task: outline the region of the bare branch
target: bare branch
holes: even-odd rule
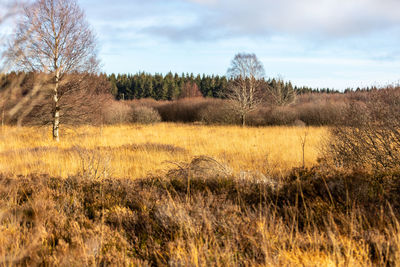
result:
[[[243,127],[245,126],[246,120],[246,115],[258,107],[262,100],[262,90],[265,84],[264,81],[265,72],[262,64],[258,60],[255,54],[238,53],[231,62],[231,66],[228,70],[228,76],[231,80],[225,95],[231,102],[233,107],[239,114],[241,118]]]
[[[59,134],[60,114],[61,107],[60,100],[67,92],[79,90],[79,85],[89,73],[94,73],[98,71],[98,66],[95,37],[89,25],[86,20],[83,10],[77,4],[76,0],[37,0],[32,4],[25,8],[23,16],[17,27],[14,41],[10,44],[7,54],[8,61],[13,63],[13,69],[37,73],[44,73],[43,77],[49,79],[43,84],[52,84],[52,94],[47,94],[53,101],[53,107],[51,111],[53,115],[53,136],[55,140],[59,141]],[[37,95],[40,99],[44,96],[33,89],[31,96]],[[67,77],[69,81],[64,81]],[[30,112],[26,110],[24,114]]]

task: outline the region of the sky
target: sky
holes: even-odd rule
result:
[[[235,54],[240,52],[255,53],[264,66],[267,78],[277,77],[292,81],[295,85],[312,87],[344,89],[350,87],[382,86],[400,82],[400,0],[77,0],[86,13],[89,22],[96,33],[99,45],[99,55],[104,73],[135,73],[141,71],[164,74],[168,72],[225,75]]]

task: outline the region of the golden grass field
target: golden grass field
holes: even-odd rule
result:
[[[311,166],[316,163],[318,157],[322,139],[327,133],[327,129],[322,127],[280,127],[244,128],[236,126],[212,126],[163,123],[154,125],[127,125],[98,127],[84,126],[73,128],[62,128],[60,144],[52,141],[50,127],[5,127],[1,130],[0,139],[0,171],[17,175],[27,175],[33,173],[39,174],[43,173],[64,178],[88,170],[100,175],[116,178],[142,178],[154,172],[170,168],[172,162],[189,162],[193,157],[204,155],[209,156],[227,165],[236,172],[247,170],[256,171],[278,175],[284,175],[293,167],[298,167],[302,165],[302,153],[301,138],[307,135],[305,150],[305,166]]]
[[[295,170],[291,168],[302,166],[302,137],[307,136],[305,147],[305,166],[310,167],[316,164],[322,144],[329,131],[324,127],[266,127],[262,128],[161,123],[153,125],[127,125],[96,127],[86,126],[62,129],[60,143],[53,142],[49,127],[4,127],[0,130],[0,266],[148,266],[152,265],[173,266],[399,266],[400,225],[392,207],[380,202],[382,197],[398,201],[397,191],[391,191],[389,186],[400,182],[394,175],[381,188],[388,188],[382,196],[371,175],[343,170],[323,172],[319,168]],[[188,175],[190,167],[170,175],[162,172],[176,169],[175,162],[188,162],[201,155],[209,156],[231,168],[236,173],[247,170],[275,175],[273,179],[259,180],[238,179],[238,175],[200,177]],[[277,186],[267,182],[291,172],[297,179],[285,179]],[[391,204],[396,209],[399,205],[393,200]],[[91,179],[87,174],[104,179]],[[219,174],[216,168],[212,174]]]

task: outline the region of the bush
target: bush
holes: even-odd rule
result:
[[[238,124],[240,123],[240,119],[238,114],[233,109],[230,105],[222,100],[218,101],[216,101],[212,103],[211,103],[201,110],[199,116],[201,121],[207,124]]]
[[[230,122],[235,120],[234,115],[231,109],[229,109],[228,104],[225,100],[218,99],[204,98],[185,98],[174,101],[164,102],[155,107],[159,112],[161,116],[163,121],[178,122],[182,122],[189,123],[202,121],[208,123],[215,123],[219,124],[221,123],[225,124],[227,120]],[[227,118],[231,116],[233,118]]]
[[[104,123],[109,124],[119,124],[128,123],[132,121],[132,107],[125,103],[121,101],[111,101],[107,103],[103,109],[103,113]]]
[[[346,105],[345,103],[320,101],[315,103],[305,103],[297,106],[296,109],[299,119],[304,122],[308,125],[320,126],[325,125],[335,125],[341,120],[342,112]]]
[[[275,106],[277,107],[262,108],[254,112],[249,115],[249,124],[256,126],[267,125],[293,125],[298,117],[296,111],[293,107],[285,106]]]
[[[183,98],[185,99],[180,99],[176,101],[165,102],[165,103],[157,107],[157,109],[161,116],[163,121],[178,122],[184,122],[188,123],[193,122],[200,121],[199,114],[200,110],[201,110],[207,106],[211,100],[206,99],[202,98]]]
[[[353,102],[346,108],[342,120],[337,122],[337,126],[331,129],[331,139],[326,149],[325,160],[331,160],[335,165],[350,168],[358,167],[363,168],[369,167],[377,170],[400,169],[400,88],[395,89],[384,90],[371,93],[369,100],[365,103]]]
[[[343,119],[344,113],[350,102],[364,104],[371,100],[372,95],[386,90],[378,90],[369,92],[358,92],[343,94],[306,94],[298,96],[295,104],[288,106],[271,106],[266,103],[258,109],[248,114],[247,119],[248,124],[254,126],[285,125],[309,125],[320,126],[325,125],[334,126],[343,123]],[[143,99],[127,101],[121,101],[109,104],[104,110],[106,119],[106,123],[123,123],[132,122],[132,108],[145,107],[157,110],[163,121],[170,122],[181,122],[185,123],[202,122],[208,124],[240,124],[240,120],[237,113],[227,100],[221,99],[196,97],[198,98],[187,98],[171,101],[157,101],[153,99]]]
[[[157,123],[161,121],[161,117],[157,110],[153,108],[148,107],[144,106],[138,106],[133,108],[132,115],[132,121],[136,123],[146,124]]]
[[[152,98],[144,98],[140,99],[128,100],[124,101],[124,102],[134,107],[140,106],[144,106],[156,109],[161,105],[162,105],[169,102],[168,101],[156,100]]]

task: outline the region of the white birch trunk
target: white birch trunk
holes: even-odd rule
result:
[[[59,132],[60,114],[59,99],[58,95],[59,79],[59,75],[58,71],[57,71],[55,79],[54,96],[53,95],[54,105],[53,124],[53,140],[57,142],[59,142]]]

